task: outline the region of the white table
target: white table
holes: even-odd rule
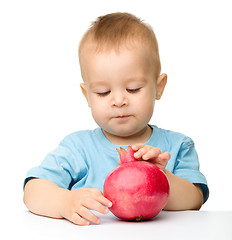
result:
[[[8,237],[4,237],[1,239],[15,239],[15,234],[18,239],[39,239],[43,240],[48,239],[68,239],[82,239],[112,240],[116,239],[118,240],[153,239],[160,240],[164,239],[195,240],[205,239],[216,240],[232,240],[232,211],[194,211],[172,212],[167,212],[163,211],[155,218],[153,220],[140,222],[128,222],[120,220],[110,213],[107,216],[95,213],[101,218],[101,225],[79,226],[75,225],[64,219],[54,219],[38,216],[35,215],[27,211],[21,211],[16,220],[13,217],[10,222],[10,230],[5,228],[2,233],[6,231]]]

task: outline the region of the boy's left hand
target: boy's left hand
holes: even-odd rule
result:
[[[143,160],[148,161],[154,164],[162,170],[164,170],[166,167],[167,163],[169,160],[171,156],[169,152],[166,152],[162,153],[160,149],[149,145],[145,145],[141,143],[137,143],[139,144],[132,145],[132,148],[135,152],[134,157],[139,160]]]

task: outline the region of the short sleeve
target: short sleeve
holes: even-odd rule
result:
[[[204,202],[206,202],[208,198],[209,194],[209,192],[206,179],[204,175],[199,171],[199,162],[197,153],[195,148],[194,143],[191,138],[187,137],[186,136],[180,147],[180,149],[177,156],[176,162],[173,173],[177,176],[187,180],[192,183],[199,184],[201,185],[202,190],[204,197]]]
[[[71,146],[68,145],[66,141],[62,141],[58,147],[47,155],[42,162],[40,166],[35,167],[31,169],[27,172],[25,181],[23,186],[25,186],[27,182],[31,179],[36,178],[46,179],[51,181],[57,185],[62,188],[71,189],[72,185],[80,178],[81,178],[85,171],[86,167],[82,160],[81,154],[77,151],[74,152]]]

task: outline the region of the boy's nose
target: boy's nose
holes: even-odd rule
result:
[[[113,97],[112,101],[112,105],[116,107],[122,107],[127,105],[128,104],[128,100],[125,95],[126,94],[120,93],[116,93],[118,94],[114,94]]]

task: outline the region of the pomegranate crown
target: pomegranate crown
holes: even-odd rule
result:
[[[134,157],[134,152],[131,146],[128,146],[127,149],[127,151],[123,148],[120,147],[120,151],[119,149],[115,149],[118,151],[120,157],[121,163],[122,164],[136,161],[136,159]]]

